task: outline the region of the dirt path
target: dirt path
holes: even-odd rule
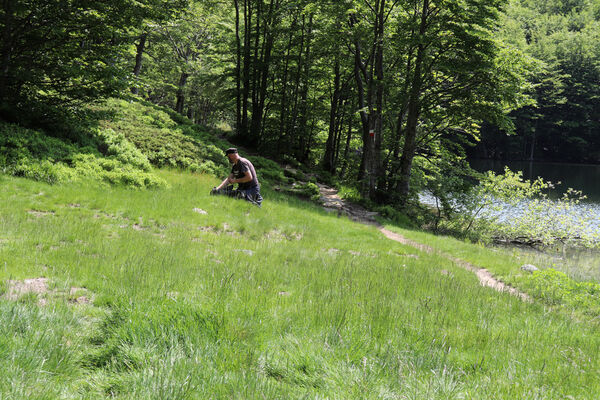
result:
[[[434,253],[440,255],[467,270],[476,274],[482,286],[490,287],[501,292],[507,292],[512,295],[516,296],[525,301],[531,302],[533,300],[527,294],[516,289],[497,279],[487,270],[426,245],[407,238],[399,234],[386,229],[377,222],[374,217],[377,213],[368,211],[359,205],[352,204],[341,199],[337,194],[337,190],[322,184],[318,184],[320,190],[323,207],[327,210],[338,213],[338,215],[347,215],[355,221],[376,226],[383,235],[390,239],[406,245],[408,245],[427,253]]]

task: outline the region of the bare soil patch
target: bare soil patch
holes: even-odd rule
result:
[[[27,294],[32,293],[45,297],[40,297],[38,301],[39,305],[47,305],[47,296],[54,296],[67,295],[67,293],[61,292],[57,290],[50,290],[48,284],[49,282],[47,278],[40,277],[40,278],[25,279],[21,281],[17,280],[8,280],[6,283],[7,289],[4,297],[11,301],[15,301]],[[71,303],[82,304],[86,304],[90,303],[92,297],[86,288],[71,287],[68,294],[68,300]]]
[[[50,215],[54,215],[56,213],[53,211],[36,210],[32,209],[33,210],[27,210],[27,214],[28,213],[37,217],[41,217]]]

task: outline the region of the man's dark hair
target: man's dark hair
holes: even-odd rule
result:
[[[237,149],[235,148],[229,148],[225,151],[225,155],[233,154],[234,153],[238,153]]]

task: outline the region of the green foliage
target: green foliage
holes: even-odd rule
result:
[[[527,78],[526,91],[534,100],[534,104],[522,104],[520,108],[512,113],[516,128],[517,136],[509,136],[489,127],[485,127],[479,154],[490,158],[547,160],[596,163],[600,161],[600,144],[596,133],[599,129],[600,111],[597,100],[600,93],[600,50],[597,45],[599,37],[597,22],[597,7],[594,2],[569,2],[533,0],[512,0],[507,3],[498,35],[510,51],[521,53],[521,57],[509,57],[504,59],[514,68],[527,59],[533,68],[523,74]]]
[[[111,118],[100,122],[105,132],[115,131],[121,143],[132,143],[148,159],[150,163],[158,167],[167,166],[220,175],[226,172],[228,164],[222,150],[213,143],[218,143],[223,149],[228,145],[217,140],[207,133],[202,131],[200,127],[192,124],[186,119],[173,112],[168,112],[158,107],[135,100],[130,101],[115,99],[109,99],[99,108],[110,113]],[[180,121],[175,121],[172,117],[177,117]]]
[[[444,229],[464,235],[470,235],[474,238],[485,239],[494,236],[509,240],[523,239],[548,245],[560,242],[576,241],[578,245],[593,247],[600,245],[600,234],[593,227],[593,214],[576,213],[575,207],[585,197],[581,192],[569,188],[560,199],[552,199],[548,198],[547,190],[555,186],[539,177],[534,181],[524,180],[521,171],[514,172],[507,167],[502,175],[489,171],[481,176],[478,185],[467,191],[456,193],[447,200],[454,211],[440,220],[440,226]],[[506,209],[520,210],[512,219],[501,219]]]
[[[0,121],[0,163],[5,166],[17,163],[20,159],[37,159],[60,160],[68,160],[71,154],[78,150],[77,146],[69,142],[48,136],[41,132],[24,128],[15,124],[5,123]],[[87,147],[86,151],[94,151]]]
[[[387,205],[383,206],[375,207],[374,211],[378,212],[380,216],[390,221],[399,226],[407,228],[415,228],[416,226],[415,222],[404,212],[395,208],[391,205]]]
[[[306,197],[313,201],[317,202],[320,198],[320,193],[319,188],[316,184],[311,182],[308,182],[297,186],[293,189],[294,193],[295,193],[303,197]]]
[[[558,271],[552,268],[532,272],[532,276],[526,279],[522,278],[519,282],[525,290],[534,297],[540,299],[549,304],[566,306],[583,313],[592,316],[596,316],[600,315],[600,284],[595,282],[578,282],[567,276],[564,272]]]
[[[143,0],[139,1],[119,0],[108,2],[88,2],[40,0],[13,0],[0,9],[0,27],[5,45],[0,48],[2,63],[0,75],[0,112],[10,116],[12,120],[19,121],[27,120],[29,112],[49,105],[61,108],[78,105],[112,95],[128,86],[131,69],[126,59],[132,32],[144,22],[157,21],[173,17],[174,11],[185,5],[186,0]],[[39,118],[45,118],[44,113],[36,113]]]
[[[124,135],[115,132],[111,129],[104,129],[97,132],[101,145],[101,149],[105,155],[112,156],[124,164],[128,164],[147,172],[150,171],[151,167],[150,162],[142,152],[126,139]]]
[[[260,180],[265,180],[273,184],[277,184],[288,183],[289,179],[285,176],[284,171],[277,163],[271,160],[261,156],[249,156],[248,158],[254,166],[257,174]]]
[[[91,179],[113,184],[119,184],[141,188],[161,187],[167,184],[151,172],[150,164],[145,156],[121,135],[109,130],[100,130],[95,133],[99,148],[106,153],[108,157],[102,157],[99,151],[89,146],[84,147],[45,135],[41,132],[23,128],[13,124],[0,123],[0,168],[7,173],[49,183],[58,183],[84,179]]]

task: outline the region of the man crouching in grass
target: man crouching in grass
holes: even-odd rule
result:
[[[234,197],[242,198],[260,207],[263,199],[260,193],[260,187],[253,164],[246,158],[240,157],[236,148],[230,148],[225,151],[225,154],[232,166],[231,174],[217,187],[212,189],[211,194],[222,194]],[[237,190],[233,190],[233,184],[238,184]]]

